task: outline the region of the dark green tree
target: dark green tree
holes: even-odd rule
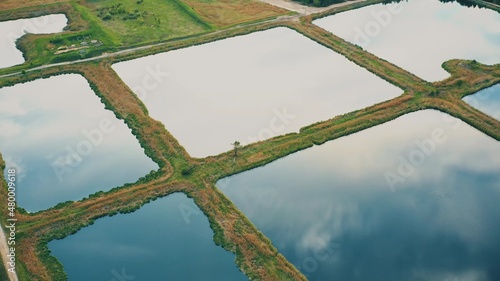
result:
[[[234,153],[234,157],[237,157],[238,155],[238,151],[241,147],[241,143],[238,141],[236,141],[230,145],[234,146],[233,147]]]

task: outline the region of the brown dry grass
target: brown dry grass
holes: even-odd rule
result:
[[[60,233],[62,229],[77,228],[95,219],[120,210],[139,207],[154,198],[165,196],[174,192],[183,192],[196,197],[202,210],[222,228],[224,239],[234,245],[242,262],[241,267],[247,269],[248,273],[265,280],[280,280],[279,276],[292,276],[296,280],[304,280],[303,276],[285,259],[281,256],[277,257],[277,251],[265,237],[219,192],[212,188],[200,188],[188,182],[171,181],[174,167],[170,163],[175,157],[190,159],[178,142],[165,130],[162,124],[148,117],[131,91],[105,63],[63,67],[44,71],[36,75],[43,76],[52,75],[61,71],[72,71],[80,73],[96,86],[102,98],[114,108],[115,113],[126,120],[137,120],[136,123],[127,122],[148,146],[157,158],[166,165],[161,178],[144,184],[140,184],[106,193],[99,197],[86,199],[58,209],[54,209],[30,215],[20,213],[18,217],[24,226],[21,231],[28,234],[30,238],[19,242],[21,245],[19,257],[26,265],[28,271],[42,280],[51,280],[49,273],[37,254],[35,246],[45,237],[54,233]],[[236,222],[243,223],[243,231],[234,227]],[[230,208],[229,214],[221,211]],[[222,223],[226,221],[231,223]]]
[[[351,61],[373,73],[383,79],[399,87],[408,93],[425,92],[428,88],[430,84],[417,76],[397,66],[370,53],[365,51],[358,47],[348,42],[326,30],[305,21],[301,23],[293,22],[288,24],[289,27],[299,32],[320,44],[325,46],[343,55]]]
[[[184,159],[190,158],[184,149],[171,134],[167,131],[162,123],[150,118],[141,106],[142,102],[133,93],[130,89],[107,64],[103,63],[96,65],[79,67],[75,70],[82,73],[90,82],[96,86],[105,101],[110,104],[116,113],[127,122],[130,127],[140,136],[147,136],[142,139],[155,155],[148,155],[161,164],[169,166],[172,158],[180,157]]]
[[[67,0],[4,0],[0,1],[0,11],[4,11],[8,10],[15,9],[30,7],[47,4],[59,3],[66,2],[70,2]]]
[[[215,179],[208,179],[207,174],[200,174],[206,181],[205,186],[201,188],[187,182],[167,182],[171,174],[167,173],[159,180],[123,189],[95,198],[76,203],[58,210],[52,210],[29,216],[21,215],[20,219],[31,227],[22,230],[33,236],[21,247],[20,257],[27,265],[29,271],[45,278],[47,273],[45,268],[34,251],[36,242],[33,237],[40,237],[66,225],[86,223],[93,219],[123,208],[140,205],[153,198],[164,196],[173,192],[184,192],[193,197],[196,203],[208,217],[222,229],[222,234],[229,250],[237,251],[241,260],[240,268],[248,274],[266,280],[278,280],[284,276],[294,280],[305,279],[272,245],[234,205],[212,185]],[[491,119],[457,99],[455,95],[439,97],[417,97],[410,95],[404,95],[395,99],[304,128],[297,134],[292,134],[252,145],[250,150],[243,148],[235,169],[230,152],[209,159],[201,170],[213,172],[213,164],[217,164],[217,170],[222,169],[228,173],[241,172],[257,165],[261,165],[289,154],[296,150],[305,149],[314,143],[318,144],[392,120],[406,113],[428,108],[434,108],[451,114],[494,136],[500,137],[500,122]],[[151,119],[144,113],[137,100],[127,87],[106,64],[92,65],[87,64],[75,68],[97,86],[103,97],[112,104],[116,112],[126,119],[130,116],[139,117],[142,128],[138,133],[153,149],[154,153],[162,157],[162,162],[176,156],[189,158],[162,125]],[[484,81],[491,83],[498,82],[498,67],[479,66],[476,70],[454,68],[454,77],[438,83],[439,87],[455,92],[463,88],[454,85],[458,75],[464,75],[470,85],[485,87]],[[479,81],[484,84],[476,85],[474,81]],[[223,171],[219,176],[225,176]]]
[[[137,207],[147,202],[153,198],[162,197],[175,192],[180,192],[188,189],[189,185],[178,183],[164,184],[156,182],[154,185],[150,183],[141,185],[137,185],[132,188],[120,190],[103,197],[77,202],[70,206],[61,209],[48,211],[33,215],[19,215],[18,218],[24,224],[29,224],[34,223],[34,226],[23,230],[30,235],[18,243],[18,256],[24,263],[29,273],[41,280],[51,280],[51,276],[37,254],[36,245],[40,243],[40,239],[49,233],[56,232],[60,229],[66,228],[70,226],[78,228],[81,224],[87,224],[92,220],[129,207]]]
[[[47,211],[33,215],[18,214],[18,219],[29,229],[23,229],[33,240],[20,242],[20,257],[26,265],[30,273],[41,278],[40,280],[50,280],[48,273],[35,252],[34,243],[38,243],[38,239],[46,234],[59,228],[74,224],[81,224],[124,207],[141,204],[153,197],[162,196],[177,191],[181,191],[179,185],[160,184],[172,175],[173,169],[166,157],[176,155],[180,153],[183,157],[187,157],[184,151],[177,142],[164,128],[162,124],[149,118],[139,105],[137,99],[126,85],[122,83],[114,71],[104,65],[97,65],[89,64],[75,67],[69,66],[59,69],[51,69],[43,72],[42,76],[53,75],[62,70],[81,73],[88,79],[90,83],[95,85],[105,101],[114,107],[116,113],[127,120],[133,115],[141,121],[135,124],[128,124],[141,135],[150,136],[142,141],[154,154],[154,158],[164,167],[162,177],[154,181],[109,193],[107,196],[77,202],[68,208]],[[75,216],[68,216],[68,213],[73,213],[78,210]],[[145,201],[137,201],[138,198]]]
[[[182,0],[202,17],[202,19],[219,27],[223,27],[269,18],[280,16],[288,13],[288,11],[284,9],[254,0],[220,0],[214,1],[192,0]]]
[[[283,280],[282,276],[287,276],[286,280],[305,280],[304,276],[282,256],[277,254],[278,252],[267,238],[261,233],[256,228],[216,187],[207,183],[203,189],[196,190],[191,196],[194,198],[196,203],[205,214],[216,220],[223,230],[224,237],[230,245],[235,245],[244,260],[242,268],[248,275],[257,277],[261,280]]]
[[[334,36],[306,23],[302,25],[294,22],[289,25],[324,45],[343,54],[354,62],[406,90],[406,94],[395,99],[303,128],[300,133],[277,137],[242,148],[235,165],[231,151],[205,159],[191,159],[182,147],[160,123],[149,118],[137,98],[110,68],[107,62],[83,64],[47,69],[37,73],[29,73],[26,77],[9,78],[16,82],[64,72],[77,72],[85,76],[93,85],[105,102],[111,106],[116,114],[125,120],[155,160],[164,166],[161,177],[155,180],[106,193],[98,197],[76,202],[64,207],[30,215],[18,214],[23,226],[20,230],[30,236],[21,242],[19,259],[23,261],[32,275],[41,276],[42,280],[50,280],[46,265],[42,264],[35,247],[46,234],[55,233],[69,226],[78,227],[94,219],[116,211],[139,206],[151,199],[167,195],[173,192],[183,192],[189,194],[211,222],[211,226],[221,230],[215,234],[221,236],[226,248],[238,252],[239,267],[250,276],[263,280],[277,280],[285,278],[296,280],[305,280],[304,276],[294,268],[235,206],[212,185],[219,178],[265,164],[299,150],[387,122],[409,112],[430,108],[441,110],[461,119],[495,138],[500,140],[500,122],[472,108],[460,100],[463,95],[500,81],[500,66],[471,65],[465,61],[453,61],[446,64],[453,76],[444,81],[431,84]],[[173,179],[179,172],[176,165],[178,161],[198,164],[194,174],[182,181]],[[0,195],[5,196],[6,190],[4,181]],[[437,89],[441,93],[433,97],[429,94]]]
[[[39,240],[35,237],[30,237],[19,242],[22,242],[17,244],[16,250],[18,257],[26,266],[30,273],[37,277],[31,279],[41,280],[50,280],[43,278],[48,278],[49,274],[47,270],[41,261],[35,250]]]

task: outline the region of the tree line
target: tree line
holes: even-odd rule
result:
[[[293,0],[300,3],[304,5],[319,7],[324,7],[333,4],[345,2],[349,1],[341,0]],[[471,1],[467,0],[439,0],[439,1],[444,3],[451,2],[456,2],[464,6],[469,7],[475,7],[479,6],[475,3]],[[404,1],[408,1],[406,0],[388,0],[386,1],[382,2],[386,4],[393,3],[398,3]],[[484,0],[485,2],[489,2],[491,3],[500,5],[500,0]]]

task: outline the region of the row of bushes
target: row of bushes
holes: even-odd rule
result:
[[[346,0],[292,0],[298,2],[304,5],[319,7],[325,7],[330,5],[339,3],[346,2]],[[478,4],[478,2],[467,0],[438,0],[444,3],[449,2],[456,2],[462,5],[462,6],[471,7],[476,7],[481,6],[483,5]],[[500,5],[500,0],[481,0],[483,1],[498,5]],[[387,1],[383,1],[383,3],[397,3],[402,1],[404,0],[385,0]]]
[[[341,3],[346,1],[342,0],[293,0],[295,1],[305,5],[319,7],[323,7],[328,6],[332,4]]]

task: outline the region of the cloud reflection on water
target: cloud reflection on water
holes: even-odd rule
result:
[[[230,177],[228,185],[222,190],[273,242],[286,257],[298,265],[314,251],[318,239],[339,245],[336,263],[321,262],[316,270],[307,273],[311,280],[420,280],[418,276],[443,276],[450,272],[460,276],[488,276],[488,280],[495,280],[500,276],[491,256],[500,254],[500,227],[496,222],[500,220],[500,212],[497,202],[500,197],[500,146],[498,142],[464,123],[436,111],[426,110],[406,115],[382,125],[305,150],[274,162],[264,167]],[[401,159],[416,149],[415,141],[429,138],[434,129],[442,129],[446,137],[444,142],[436,145],[435,151],[425,158],[424,164],[415,168],[415,173],[391,190],[384,177],[384,172],[396,169]]]
[[[104,106],[90,88],[87,81],[81,76],[72,74],[51,77],[0,89],[0,107],[12,110],[0,111],[0,128],[5,129],[0,137],[0,149],[5,157],[7,167],[15,164],[15,160],[21,158],[26,176],[18,188],[18,204],[29,211],[37,211],[67,200],[78,200],[97,191],[110,189],[128,182],[133,182],[158,167],[145,155],[137,140],[123,121],[117,119],[111,111],[105,110]],[[69,157],[68,148],[76,152],[83,142],[92,143],[82,130],[92,131],[98,129],[102,120],[109,120],[115,128],[111,133],[104,133],[101,140],[94,136],[95,145],[85,148],[91,152],[87,155],[81,154],[76,162],[76,156]],[[56,171],[54,164],[66,158],[72,161],[61,161],[66,164]]]
[[[377,4],[338,14],[314,21],[315,24],[328,30],[350,42],[358,45],[368,41],[364,49],[401,67],[428,81],[438,81],[446,78],[450,75],[440,66],[443,62],[452,59],[474,59],[486,64],[500,63],[500,14],[493,10],[476,8],[468,8],[456,3],[443,3],[437,0],[428,1],[410,0],[395,4]],[[390,13],[390,17],[382,14],[394,5],[400,7],[401,12],[396,14]]]

